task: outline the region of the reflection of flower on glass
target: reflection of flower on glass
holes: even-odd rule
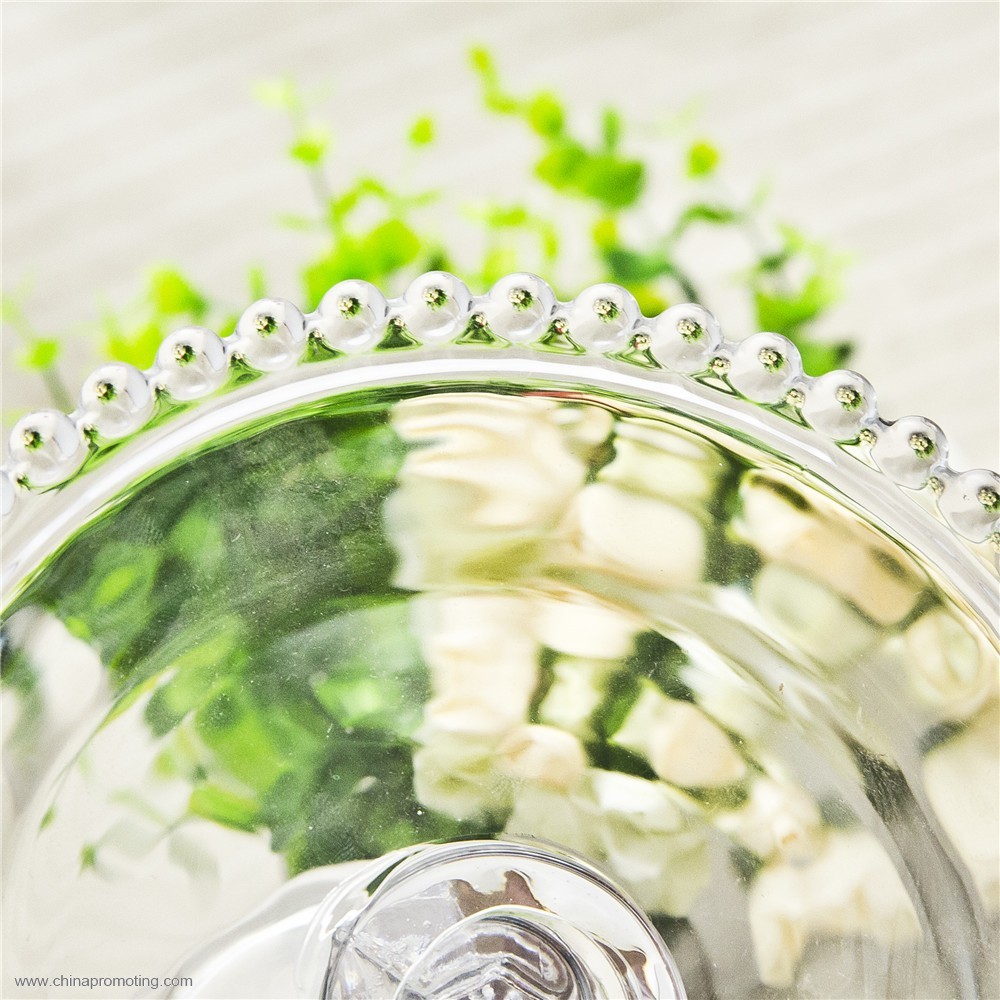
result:
[[[870,530],[848,523],[834,504],[820,504],[817,497],[806,500],[791,480],[771,473],[748,474],[740,489],[741,511],[733,527],[738,536],[754,546],[765,561],[753,587],[761,611],[777,624],[806,652],[832,665],[848,662],[878,642],[880,628],[890,628],[910,614],[922,589],[912,570],[902,564],[893,549]]]
[[[585,580],[588,573],[653,592],[697,592],[711,568],[708,546],[722,541],[711,533],[703,514],[736,484],[736,543],[751,544],[762,562],[750,583],[765,613],[774,615],[788,641],[832,664],[857,656],[914,611],[921,589],[919,579],[882,542],[830,509],[809,503],[790,484],[756,472],[732,479],[711,446],[626,416],[582,436],[571,404],[503,399],[494,418],[473,433],[467,398],[450,395],[423,402],[428,419],[406,405],[397,408],[395,423],[414,448],[404,460],[400,491],[390,500],[390,529],[405,556],[402,573],[410,586],[460,587],[492,580],[500,569],[513,592],[425,595],[415,621],[433,683],[414,757],[418,798],[456,818],[490,817],[507,831],[551,838],[603,864],[653,912],[686,916],[708,881],[707,846],[719,834],[757,860],[749,884],[748,913],[762,980],[774,986],[791,983],[807,942],[815,936],[870,935],[881,941],[902,940],[916,932],[912,907],[888,858],[867,833],[829,828],[814,798],[773,764],[751,756],[775,721],[775,708],[704,643],[688,636],[663,677],[642,678],[645,625],[571,590],[548,599],[529,593],[542,568]],[[991,695],[971,638],[954,648],[920,643],[936,620],[933,613],[916,617],[903,634],[907,643],[922,645],[913,665],[917,682],[951,665],[980,700]],[[511,438],[542,417],[533,447],[511,465],[503,457],[517,450]],[[542,467],[555,469],[543,497],[537,483],[522,506],[517,483]],[[517,525],[517,544],[497,544],[496,525]],[[850,880],[835,874],[849,855],[859,862]],[[624,698],[613,695],[625,673],[638,671]]]
[[[653,911],[683,915],[708,878],[706,844],[696,805],[661,783],[588,766],[586,751],[578,736],[563,728],[528,721],[530,702],[539,682],[541,645],[563,654],[564,678],[579,668],[584,679],[597,661],[572,658],[572,651],[586,648],[609,655],[606,671],[630,650],[635,623],[601,606],[505,595],[469,594],[422,597],[416,622],[432,678],[433,696],[426,706],[414,763],[416,792],[422,803],[459,818],[496,816],[507,833],[539,835],[605,863]],[[593,696],[582,695],[592,714],[594,700],[603,700],[599,666]],[[554,713],[574,710],[557,698],[547,699]]]
[[[1000,844],[996,835],[1000,824],[1000,806],[995,796],[983,793],[984,789],[1000,788],[1000,715],[995,697],[965,728],[929,751],[923,762],[923,777],[928,797],[939,821],[968,870],[986,906],[995,914],[1000,909]]]
[[[944,718],[962,720],[971,716],[988,702],[996,700],[1000,678],[997,654],[980,633],[973,633],[946,610],[937,608],[916,619],[902,635],[903,649],[901,656],[911,688],[918,699]]]
[[[570,788],[561,792],[536,782],[524,784],[518,792],[503,832],[541,837],[563,845],[601,864],[651,913],[686,916],[699,893],[707,886],[710,876],[707,837],[696,805],[666,784],[616,772],[589,767]]]
[[[749,893],[749,917],[756,958],[763,984],[780,988],[794,983],[796,967],[808,941],[816,934],[826,937],[870,936],[889,944],[918,936],[920,930],[913,906],[887,854],[870,833],[862,831],[828,832],[816,858],[804,864],[786,860],[775,861],[761,870]]]
[[[613,412],[569,396],[515,396],[479,391],[437,393],[393,404],[388,419],[351,416],[242,445],[246,487],[233,496],[210,456],[164,481],[157,508],[125,506],[117,532],[165,537],[164,546],[139,548],[102,524],[38,599],[57,610],[115,669],[125,719],[142,722],[163,746],[156,766],[171,770],[171,808],[151,823],[134,798],[88,840],[86,873],[110,877],[210,823],[269,843],[293,873],[346,858],[371,857],[414,842],[468,835],[525,835],[549,838],[596,861],[656,917],[696,921],[721,872],[741,887],[761,980],[778,986],[810,974],[810,943],[840,936],[884,942],[909,938],[913,913],[893,867],[836,792],[786,754],[798,710],[845,719],[862,749],[885,751],[882,732],[855,719],[853,688],[877,675],[930,720],[920,748],[928,798],[987,903],[997,895],[989,839],[997,821],[955,800],[958,773],[989,775],[985,719],[995,710],[996,681],[989,650],[884,542],[791,481],[744,466],[698,435],[631,412]],[[189,629],[184,645],[145,648],[151,616],[165,606]],[[208,592],[260,599],[254,616],[187,600],[187,578]],[[309,599],[291,581],[286,538],[296,531],[310,555]],[[835,881],[837,865],[856,853],[867,876]],[[13,688],[24,657],[17,652],[4,677]],[[905,779],[889,765],[880,771],[888,785]],[[848,781],[868,780],[847,756]],[[740,641],[716,642],[716,623]],[[767,640],[744,656],[743,640]],[[128,675],[137,662],[149,675]]]
[[[762,859],[781,858],[794,862],[810,861],[816,854],[822,841],[822,817],[816,802],[800,787],[785,779],[779,780],[771,776],[758,776],[751,781],[746,802],[738,809],[720,812],[714,819],[714,824]]]
[[[411,448],[400,472],[400,487],[389,499],[387,512],[389,532],[402,558],[395,577],[398,585],[414,589],[473,581],[517,578],[540,568],[541,545],[587,477],[589,460],[610,430],[611,416],[602,410],[562,406],[547,397],[516,398],[478,393],[460,393],[424,397],[399,403],[393,410],[393,429]]]
[[[692,703],[667,696],[651,683],[643,683],[641,693],[613,737],[614,742],[644,757],[659,777],[677,786],[691,788],[714,788],[729,785],[742,779],[746,773],[746,763],[724,731]]]

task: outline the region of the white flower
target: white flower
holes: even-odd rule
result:
[[[914,572],[900,561],[900,553],[868,527],[848,519],[844,512],[813,494],[806,500],[794,482],[771,473],[753,473],[746,477],[741,488],[742,516],[733,524],[737,534],[756,547],[767,559],[786,564],[826,586],[879,624],[894,624],[906,616],[916,603],[921,586]]]
[[[708,850],[704,826],[696,806],[669,786],[627,775],[595,769],[591,774],[592,793],[601,817],[595,829],[599,849],[609,867],[648,911],[678,916],[687,914],[698,895],[710,880]]]
[[[580,853],[602,867],[632,895],[642,907],[650,912],[684,916],[709,880],[709,859],[703,823],[695,810],[683,796],[661,783],[594,768],[588,769],[576,788],[567,793],[528,783],[518,791],[504,832],[547,839]]]
[[[955,737],[933,748],[923,760],[924,782],[928,798],[941,824],[970,873],[985,905],[994,912],[1000,909],[1000,709],[995,698]]]
[[[669,429],[657,421],[635,417],[624,417],[619,421],[614,442],[615,458],[597,474],[600,481],[615,484],[624,489],[668,500],[674,503],[700,506],[713,493],[720,473],[726,466],[717,450],[699,438],[675,429]]]
[[[495,735],[486,736],[429,729],[422,733],[422,745],[415,751],[413,759],[415,796],[423,805],[457,819],[475,819],[492,810],[503,810],[509,803],[506,787],[500,783],[494,764],[497,739]]]
[[[586,755],[578,737],[551,726],[541,725],[524,725],[509,732],[498,745],[499,766],[503,772],[515,779],[558,790],[568,790],[578,783],[586,768]]]
[[[646,757],[658,777],[682,787],[716,787],[736,782],[746,774],[746,764],[726,734],[698,708],[690,703],[669,698],[650,682],[644,682],[639,697],[613,738],[614,742]]]
[[[523,720],[538,682],[539,645],[531,633],[534,607],[530,600],[513,595],[484,593],[450,595],[425,595],[414,601],[414,629],[419,639],[422,656],[430,671],[432,687],[437,698],[456,702],[474,711],[477,704],[490,719],[487,729],[505,729]]]
[[[749,893],[749,924],[761,982],[770,987],[789,987],[794,983],[797,965],[809,940],[818,936],[847,937],[861,935],[870,936],[887,944],[918,937],[920,930],[914,908],[887,853],[869,832],[857,831],[828,831],[819,854],[812,860],[803,864],[784,859],[775,860],[760,871]]]
[[[536,636],[542,644],[553,650],[579,657],[602,659],[620,659],[631,654],[635,634],[644,627],[636,619],[623,612],[598,603],[580,592],[570,592],[562,594],[536,597],[534,627]]]
[[[564,544],[556,549],[555,558],[560,564],[609,572],[645,587],[658,590],[690,586],[701,581],[705,558],[704,530],[699,519],[704,503],[713,491],[722,463],[716,451],[700,440],[643,418],[623,417],[617,424],[613,459],[597,473],[597,479],[578,494],[560,531]],[[697,517],[686,507],[699,511]]]
[[[444,705],[440,699],[429,704],[418,738],[421,744],[414,755],[414,784],[416,797],[422,804],[458,819],[469,819],[504,811],[524,786],[564,792],[578,785],[586,766],[586,754],[576,736],[550,726],[523,724],[504,730],[483,715],[483,705]]]
[[[764,742],[775,726],[777,715],[774,705],[768,701],[760,686],[748,680],[710,646],[695,635],[677,634],[675,638],[690,661],[681,669],[681,678],[694,695],[698,706],[715,721],[749,741]],[[733,611],[738,615],[744,609],[738,608]],[[716,594],[717,599],[730,595]]]
[[[530,702],[538,682],[538,643],[530,633],[534,606],[529,599],[507,594],[476,593],[449,595],[425,594],[414,602],[414,628],[430,673],[433,696],[424,708],[424,720],[416,736],[420,745],[414,756],[415,796],[425,805],[461,820],[508,807],[511,781],[499,766],[498,756],[501,740],[525,723]]]
[[[583,488],[576,497],[561,528],[565,543],[554,551],[554,557],[559,564],[611,573],[648,588],[663,590],[694,585],[701,579],[705,556],[704,531],[698,519],[686,511],[662,499],[625,490],[611,483],[597,482]]]
[[[878,640],[879,632],[827,585],[798,570],[779,563],[770,563],[762,567],[753,583],[753,593],[760,615],[779,627],[782,636],[822,662],[836,664],[852,661],[863,651],[872,647]]]
[[[433,698],[425,705],[424,720],[417,733],[418,739],[427,743],[439,734],[474,739],[488,739],[495,742],[524,718],[526,705],[516,700],[502,700],[494,705],[488,699],[476,696],[445,695]]]
[[[621,668],[620,661],[561,656],[552,663],[552,681],[539,708],[539,716],[542,721],[579,735],[589,735],[591,717],[604,698],[606,680],[610,674]]]
[[[820,843],[821,817],[818,807],[812,798],[798,785],[764,776],[756,778],[750,784],[748,801],[739,809],[722,812],[715,817],[714,824],[734,839],[765,859],[777,854],[789,860],[805,861],[814,855]]]
[[[449,393],[404,400],[393,407],[392,424],[398,435],[412,446],[398,475],[399,486],[386,502],[387,529],[401,557],[396,576],[397,585],[417,590],[433,585],[515,578],[534,562],[548,535],[586,478],[588,453],[610,432],[612,418],[601,410],[590,413],[541,396],[516,397],[485,393]]]
[[[949,718],[962,719],[971,716],[989,699],[997,696],[1000,667],[997,654],[980,632],[973,633],[945,610],[937,608],[918,618],[903,634],[905,660],[912,688],[920,699]]]

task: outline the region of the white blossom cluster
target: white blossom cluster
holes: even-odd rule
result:
[[[649,597],[704,592],[711,537],[709,508],[728,467],[709,443],[637,416],[615,419],[602,409],[544,395],[520,397],[468,392],[426,396],[396,404],[392,426],[410,448],[388,509],[388,526],[400,556],[397,584],[418,592],[415,627],[433,683],[414,761],[417,798],[426,806],[460,819],[494,819],[509,833],[542,837],[578,851],[603,865],[648,911],[685,917],[711,882],[710,843],[721,836],[761,861],[747,892],[747,912],[760,978],[767,986],[791,985],[810,939],[826,936],[864,936],[888,943],[920,936],[915,909],[885,848],[867,830],[829,827],[814,795],[790,776],[767,747],[777,710],[757,688],[693,638],[686,644],[690,662],[680,675],[694,697],[672,696],[647,677],[606,742],[649,768],[646,777],[593,763],[589,751],[607,692],[649,621],[631,608]],[[743,472],[730,539],[753,548],[762,563],[751,584],[753,611],[830,676],[873,654],[899,664],[907,698],[965,727],[922,761],[928,798],[987,903],[997,906],[995,817],[977,818],[957,771],[980,775],[973,787],[996,787],[996,654],[942,606],[922,612],[923,581],[882,538],[829,509],[805,503],[771,473]],[[613,608],[586,587],[592,578],[615,581],[634,600]]]

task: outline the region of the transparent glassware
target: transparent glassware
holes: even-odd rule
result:
[[[86,380],[77,412],[31,414],[15,427],[4,477],[4,976],[99,977],[106,996],[381,997],[984,997],[996,995],[998,907],[998,475],[950,468],[943,433],[926,418],[881,419],[871,385],[853,371],[807,377],[790,342],[767,332],[731,345],[706,310],[685,304],[647,320],[624,289],[600,284],[561,304],[539,277],[514,274],[476,298],[454,276],[429,273],[394,301],[360,281],[335,286],[312,315],[276,299],[253,304],[228,339],[199,328],[172,333],[149,372],[109,364]],[[4,982],[10,996],[50,994]]]

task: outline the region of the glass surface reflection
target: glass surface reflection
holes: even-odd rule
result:
[[[998,669],[995,643],[938,574],[859,514],[751,441],[593,392],[485,387],[350,398],[282,420],[165,469],[80,531],[37,575],[5,617],[4,693],[9,830],[5,898],[16,964],[108,975],[107,941],[116,941],[113,965],[167,971],[262,903],[285,915],[278,890],[291,875],[314,880],[313,906],[338,882],[340,866],[434,840],[539,837],[585,857],[645,909],[668,945],[691,997],[922,997],[987,995],[994,986],[998,905]],[[282,968],[293,970],[302,938],[280,951]],[[248,974],[241,996],[269,988]]]

